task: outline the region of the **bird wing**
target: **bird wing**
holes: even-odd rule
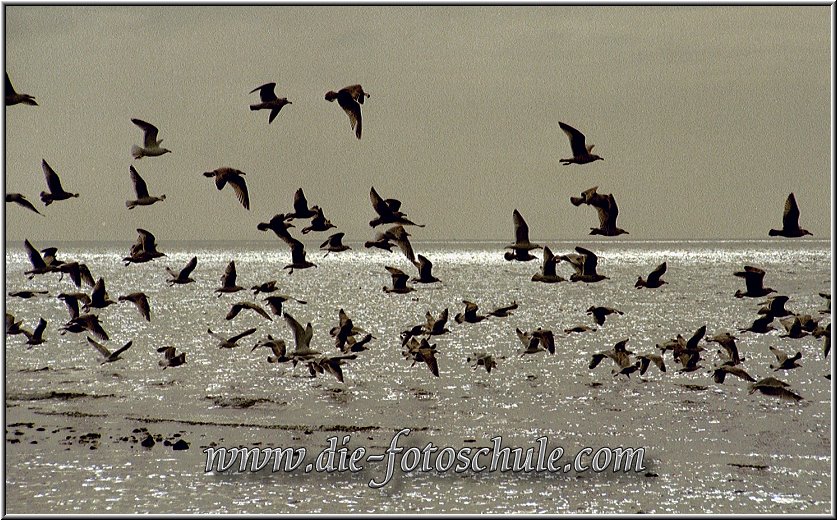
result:
[[[353,98],[351,93],[345,89],[341,89],[338,93],[337,99],[338,103],[348,116],[350,120],[351,127],[355,132],[357,138],[361,139],[362,127],[361,108],[359,103]]]
[[[596,272],[598,258],[593,252],[586,249],[578,245],[575,249],[579,254],[583,255],[582,272],[581,274],[595,274]]]
[[[157,145],[158,143],[157,139],[158,129],[157,127],[151,124],[136,118],[132,118],[131,121],[137,126],[143,130],[144,134],[144,147],[152,147]]]
[[[132,346],[132,341],[133,340],[129,341],[121,347],[114,352],[113,352],[112,356],[115,358],[127,350]]]
[[[194,256],[179,273],[178,278],[186,278],[192,273],[195,268],[197,264],[197,258],[198,257]]]
[[[277,97],[274,92],[275,82],[270,82],[255,88],[249,93],[260,91],[260,97],[262,102],[266,102],[273,101],[277,99]]]
[[[251,328],[246,330],[239,334],[232,337],[227,340],[231,343],[234,343],[243,338],[256,332],[258,328]]]
[[[769,349],[776,357],[778,362],[780,365],[786,362],[788,358],[788,355],[784,352],[773,346],[770,346]]]
[[[305,330],[298,321],[289,314],[286,311],[283,316],[287,324],[291,329],[294,338],[295,346],[294,351],[301,350],[305,347],[308,347],[308,343],[305,343]]]
[[[130,176],[133,183],[136,195],[138,199],[145,198],[149,196],[149,195],[146,183],[138,173],[134,167],[130,165]]]
[[[107,358],[111,356],[111,352],[103,345],[97,342],[88,336],[87,337],[87,342],[91,345],[100,353],[103,358]]]
[[[303,243],[296,239],[291,239],[294,241],[289,243],[291,249],[292,263],[296,264],[300,264],[305,262],[306,253]]]
[[[387,203],[380,196],[372,186],[370,193],[370,198],[373,208],[378,215],[382,217],[389,215],[392,213],[391,209]]]
[[[588,151],[585,142],[585,136],[578,130],[562,122],[559,122],[559,126],[565,133],[568,136],[573,156],[578,157],[587,155]]]
[[[798,221],[800,213],[794,194],[792,192],[787,198],[784,206],[783,219],[783,228],[787,230],[799,228]]]
[[[12,94],[16,94],[16,92],[11,83],[9,78],[8,73],[6,73],[5,78],[5,85],[6,95]]]
[[[39,251],[32,246],[32,244],[26,238],[24,244],[30,262],[34,269],[42,269],[46,267],[46,265]]]
[[[221,278],[222,287],[233,287],[236,285],[236,281],[237,275],[234,261],[231,261],[227,266]]]
[[[60,179],[56,173],[48,164],[45,160],[42,160],[42,167],[45,177],[48,188],[51,193],[60,193],[64,192]]]
[[[137,244],[139,244],[142,250],[147,252],[151,252],[156,251],[156,240],[153,234],[141,228],[137,228],[138,236]]]
[[[650,284],[659,282],[660,278],[666,271],[668,263],[664,262],[661,264],[648,275],[648,283]]]
[[[522,216],[516,208],[513,212],[513,218],[515,239],[515,243],[519,244],[528,243],[529,241],[529,227]]]
[[[300,214],[304,214],[310,212],[308,202],[305,196],[302,187],[295,191],[293,203],[294,212]]]
[[[250,209],[249,196],[245,180],[241,175],[243,175],[243,173],[237,170],[232,170],[230,174],[221,176],[233,189],[238,199],[245,209]],[[216,179],[216,185],[220,181],[220,177]]]
[[[406,287],[406,284],[409,278],[409,276],[401,270],[397,268],[389,266],[385,266],[385,268],[391,275],[392,279],[393,287],[397,288],[400,287]]]

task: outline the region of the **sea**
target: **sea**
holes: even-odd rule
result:
[[[554,253],[569,254],[579,245],[597,253],[603,282],[533,283],[541,261],[510,262],[503,259],[503,242],[413,242],[413,249],[430,260],[439,283],[414,285],[415,291],[400,295],[381,290],[392,283],[386,265],[418,274],[397,248],[390,253],[349,242],[350,250],[326,255],[316,247],[325,238],[305,244],[315,267],[288,273],[289,251],[281,242],[171,242],[160,245],[166,256],[144,264],[123,265],[130,243],[35,243],[35,247],[57,246],[59,259],[86,262],[95,278],[104,278],[110,298],[142,290],[150,300],[151,322],[126,301],[95,311],[110,339],[102,342],[111,350],[133,341],[120,360],[104,364],[83,333],[59,333],[70,316],[58,293],[81,290],[55,273],[26,278],[29,263],[21,242],[5,244],[5,309],[31,331],[42,316],[47,322],[43,344],[28,348],[23,335],[5,336],[5,513],[427,514],[636,513],[665,514],[833,514],[833,404],[831,356],[823,357],[824,338],[785,338],[778,318],[766,335],[739,331],[753,322],[764,298],[735,298],[745,281],[733,274],[749,264],[766,270],[764,284],[789,297],[787,309],[830,323],[830,303],[818,293],[832,293],[832,243],[828,240],[641,241],[624,240],[556,241],[548,244]],[[277,280],[278,292],[306,302],[286,301],[284,311],[313,328],[312,349],[337,355],[329,329],[337,325],[340,308],[361,328],[374,336],[367,349],[343,364],[344,383],[326,372],[312,377],[305,364],[268,363],[269,349],[252,347],[269,334],[293,347],[294,337],[282,316],[267,319],[247,309],[230,321],[224,318],[234,302],[265,303],[251,291],[215,294],[227,264],[234,260],[242,287]],[[707,337],[732,332],[744,360],[741,366],[755,378],[778,377],[803,399],[795,402],[748,391],[748,382],[729,375],[722,385],[712,380],[718,344],[705,342],[699,369],[685,373],[667,352],[665,373],[653,366],[644,374],[614,374],[610,359],[590,370],[590,356],[628,338],[627,348],[636,353],[659,352],[658,346],[680,334],[687,338],[705,324]],[[448,332],[428,339],[436,346],[439,376],[402,355],[401,333],[448,309]],[[540,327],[554,331],[556,352],[522,355],[516,328],[528,333]],[[480,314],[516,301],[518,308],[508,317],[458,324],[453,317],[464,309],[463,299],[478,304]],[[799,369],[773,371],[771,346],[802,355]],[[165,266],[179,271],[194,255],[199,259],[190,284],[169,286]],[[634,282],[666,261],[665,285],[657,289],[634,288]],[[158,348],[170,345],[187,354],[185,365],[162,369]],[[221,349],[207,329],[230,337],[252,327],[258,329],[232,349]],[[498,364],[490,373],[468,360],[480,351],[492,355]],[[587,308],[602,305],[620,310],[597,326]],[[49,291],[26,300],[7,294],[22,289]],[[563,330],[580,324],[597,330],[567,335]],[[290,455],[304,450],[304,462],[287,467]],[[557,272],[568,279],[572,266],[562,261]],[[223,465],[207,461],[227,449]],[[238,464],[242,448],[257,454]],[[252,465],[259,453],[268,463]],[[289,455],[274,466],[278,452]],[[617,459],[631,467],[615,468]]]

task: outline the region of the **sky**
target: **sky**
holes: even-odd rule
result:
[[[31,241],[41,248],[60,240],[126,241],[126,252],[141,227],[154,233],[161,247],[169,240],[278,240],[255,226],[291,209],[294,191],[302,187],[310,204],[318,204],[349,243],[372,239],[370,189],[373,185],[384,198],[399,198],[408,217],[427,226],[411,230],[414,240],[513,240],[512,211],[517,208],[528,222],[532,241],[583,240],[599,220],[592,206],[573,207],[568,198],[593,186],[617,198],[620,225],[633,240],[767,238],[770,227],[780,227],[785,198],[793,191],[801,210],[800,225],[819,238],[831,237],[832,164],[831,89],[832,6],[108,6],[81,7],[5,5],[5,69],[17,91],[34,95],[40,106],[15,105],[4,109],[5,191],[22,193],[45,213],[43,218],[16,205],[5,206],[6,242]],[[341,107],[324,99],[325,92],[359,83],[370,96],[363,106],[363,138],[357,140]],[[202,173],[225,165],[246,172],[252,210],[244,210],[228,187],[220,191]],[[564,167],[558,161],[572,154],[559,120],[580,129],[605,161]],[[143,140],[131,117],[154,123],[170,154],[133,160],[129,149]],[[38,195],[46,187],[40,161],[46,160],[59,175],[65,188],[81,197],[43,207]],[[275,81],[277,94],[291,101],[270,125],[267,112],[248,110],[259,98],[251,89]],[[166,201],[128,211],[124,201],[135,198],[128,172],[134,164],[153,195],[166,194]],[[330,233],[314,233],[317,244]]]

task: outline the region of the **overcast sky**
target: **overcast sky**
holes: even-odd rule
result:
[[[569,197],[593,186],[616,197],[628,239],[766,238],[769,227],[780,227],[784,200],[793,191],[801,209],[800,224],[822,239],[831,234],[830,6],[543,7],[131,6],[5,6],[5,67],[16,90],[36,96],[39,107],[19,105],[5,108],[5,191],[23,193],[45,213],[45,219],[15,205],[5,207],[6,239],[15,243],[27,238],[44,248],[53,240],[135,240],[137,226],[153,231],[159,242],[184,239],[276,239],[256,229],[256,224],[291,208],[294,191],[302,186],[310,203],[320,205],[349,242],[371,239],[369,190],[402,200],[402,211],[427,228],[413,230],[413,239],[512,239],[512,211],[517,207],[528,222],[533,240],[582,239],[598,221],[594,208],[572,206]],[[323,100],[326,91],[357,83],[372,95],[363,106],[363,138],[357,141],[340,106]],[[219,192],[203,172],[227,165],[246,172],[252,211],[245,211],[228,187]],[[558,160],[572,154],[558,120],[579,128],[605,161],[563,167]],[[171,154],[133,161],[129,149],[143,140],[131,117],[154,123]],[[248,91],[266,82],[277,82],[277,94],[292,101],[269,126],[266,111],[251,112],[247,106],[259,99]],[[43,208],[38,193],[46,188],[40,160],[44,159],[57,171],[66,189],[81,196]],[[165,202],[128,211],[124,202],[134,197],[128,169],[133,163],[154,194],[166,194]]]

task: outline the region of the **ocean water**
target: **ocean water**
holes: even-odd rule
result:
[[[548,244],[555,253],[569,253],[579,244],[599,254],[599,272],[611,278],[600,283],[531,283],[540,261],[506,262],[501,242],[414,243],[414,249],[431,260],[441,283],[424,285],[407,294],[385,294],[381,288],[391,283],[385,264],[416,274],[402,254],[368,250],[351,242],[352,250],[323,257],[312,240],[308,255],[319,267],[285,274],[289,253],[281,243],[174,243],[160,249],[169,256],[145,264],[122,266],[130,244],[34,244],[39,248],[57,245],[59,258],[86,261],[95,278],[104,277],[111,298],[141,289],[150,297],[152,320],[146,323],[132,304],[122,303],[96,311],[110,337],[111,351],[132,339],[133,345],[118,362],[102,365],[82,334],[57,333],[69,315],[56,294],[76,290],[70,281],[51,274],[27,280],[23,273],[29,266],[21,244],[6,244],[6,290],[45,289],[50,294],[27,300],[6,296],[6,309],[31,330],[41,316],[47,320],[46,343],[27,350],[22,336],[5,337],[6,415],[6,511],[10,513],[536,513],[832,513],[832,410],[831,355],[823,360],[823,340],[737,332],[752,323],[762,299],[732,297],[745,283],[731,274],[750,264],[767,270],[764,284],[791,298],[786,308],[830,320],[819,292],[831,292],[832,244],[823,240],[639,242],[622,240]],[[564,450],[561,467],[584,448],[644,447],[640,471],[421,471],[402,472],[398,456],[391,480],[380,489],[369,485],[384,478],[387,462],[362,461],[362,471],[206,471],[205,447],[306,447],[309,462],[335,437],[351,451],[364,446],[367,455],[384,454],[397,431],[410,429],[398,439],[400,447],[491,447],[498,436],[507,447],[538,447],[538,438]],[[254,301],[251,291],[217,296],[213,293],[229,260],[236,260],[239,285],[249,287],[275,278],[280,292],[308,302],[286,304],[285,310],[302,323],[312,322],[314,349],[337,353],[327,330],[337,324],[340,308],[377,339],[344,366],[344,384],[327,374],[311,379],[305,366],[267,364],[268,349],[250,350],[267,333],[294,342],[283,319],[269,321],[247,310],[231,321],[223,319],[233,301]],[[590,356],[627,337],[634,353],[648,352],[679,333],[688,337],[703,324],[709,336],[726,330],[736,334],[745,369],[757,378],[775,374],[805,399],[791,402],[747,391],[747,382],[733,377],[717,385],[707,371],[718,361],[715,344],[705,344],[703,369],[683,374],[667,353],[667,371],[613,377],[609,359],[590,371]],[[448,308],[450,333],[435,338],[440,378],[402,358],[399,333]],[[515,327],[528,331],[541,327],[555,331],[557,353],[520,356]],[[510,317],[462,325],[452,321],[465,299],[479,303],[481,314],[516,300],[520,306]],[[562,330],[575,325],[595,325],[585,309],[600,304],[624,311],[593,332],[566,336]],[[179,270],[194,255],[199,257],[193,284],[168,287],[164,265]],[[770,346],[803,354],[800,368],[773,373]],[[634,289],[635,280],[666,260],[668,284],[656,290]],[[231,336],[250,327],[259,328],[236,349],[219,349],[206,328]],[[188,354],[185,366],[161,370],[157,348],[168,344]],[[482,350],[499,359],[495,371],[472,370],[465,358]],[[151,449],[138,445],[146,430],[159,437]],[[159,438],[189,442],[189,450],[175,451]],[[563,262],[558,272],[567,278],[572,270]]]

